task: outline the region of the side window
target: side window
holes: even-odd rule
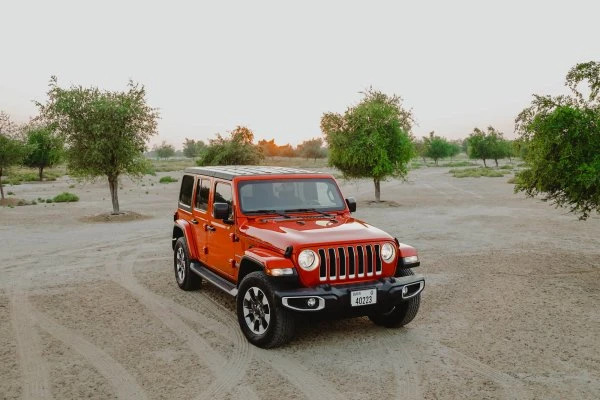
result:
[[[205,178],[199,180],[197,185],[195,203],[195,208],[197,209],[206,211],[208,207],[208,203],[210,191],[210,180]]]
[[[182,206],[191,207],[192,199],[192,195],[194,183],[194,177],[190,175],[185,175],[182,180],[180,192],[179,201]]]
[[[215,189],[213,203],[228,203],[231,207],[231,211],[230,218],[233,213],[232,201],[233,197],[232,194],[232,189],[230,184],[222,182],[217,182],[215,185]]]

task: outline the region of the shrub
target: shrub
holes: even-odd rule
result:
[[[15,195],[15,193],[11,191],[8,191],[7,194],[8,196]]]
[[[44,201],[47,203],[53,203],[53,199],[52,198],[48,198]]]
[[[160,178],[159,183],[166,183],[177,182],[178,180],[169,176],[165,176]]]
[[[64,192],[52,198],[53,202],[75,202],[79,201],[79,197],[76,195],[68,192]]]

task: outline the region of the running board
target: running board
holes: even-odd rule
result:
[[[215,286],[220,289],[232,296],[236,296],[238,292],[236,285],[228,281],[197,262],[192,261],[190,264],[190,270]]]

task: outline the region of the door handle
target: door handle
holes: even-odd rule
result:
[[[190,219],[190,223],[194,224],[194,225],[198,224],[198,221],[196,219],[192,219],[191,221]]]
[[[212,226],[207,224],[204,224],[204,227],[206,231],[214,231],[217,229]]]

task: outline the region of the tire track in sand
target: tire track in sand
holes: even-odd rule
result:
[[[23,304],[27,304],[26,308],[29,310],[31,317],[40,327],[51,335],[65,344],[83,357],[105,378],[115,391],[118,398],[130,400],[146,399],[147,397],[144,391],[132,375],[119,363],[101,349],[41,312],[33,309],[27,298],[23,297],[21,300]]]
[[[495,369],[437,341],[433,342],[424,337],[414,335],[409,331],[397,331],[397,333],[387,328],[384,332],[384,341],[392,348],[400,351],[399,356],[407,360],[409,364],[414,364],[414,360],[407,349],[417,343],[427,347],[432,347],[438,350],[444,356],[457,365],[467,368],[480,377],[487,379],[499,385],[505,393],[505,398],[510,399],[525,399],[529,398],[521,382],[509,375]],[[422,399],[423,397],[419,389],[419,383],[420,379],[414,375],[407,380],[401,378],[407,375],[406,371],[397,363],[394,364],[395,377],[400,395],[397,397],[402,398],[406,394],[408,399]],[[407,389],[400,389],[406,384],[407,384]]]
[[[330,383],[297,362],[283,356],[276,349],[268,350],[263,350],[250,345],[241,331],[234,313],[201,290],[190,294],[190,302],[196,302],[205,313],[201,313],[186,307],[170,299],[152,292],[147,288],[136,281],[131,270],[132,266],[129,262],[128,285],[134,287],[139,298],[147,299],[148,303],[158,304],[168,313],[199,324],[209,330],[232,343],[236,349],[241,349],[240,353],[248,352],[249,359],[253,356],[270,366],[309,399],[316,398],[327,400],[346,400],[347,396],[339,392]],[[249,388],[241,387],[237,391],[243,400],[257,398],[256,393]],[[106,268],[117,269],[116,274],[119,284],[123,283],[123,271],[118,271],[118,267],[112,266]],[[214,351],[211,347],[209,351]]]
[[[423,398],[420,388],[420,376],[416,369],[414,360],[409,351],[405,350],[407,346],[411,346],[410,341],[403,340],[401,331],[394,330],[387,328],[382,328],[378,331],[383,334],[381,351],[383,351],[385,359],[390,363],[394,373],[394,380],[396,387],[396,398],[410,400],[419,400]]]
[[[508,375],[489,366],[454,349],[437,342],[436,344],[444,354],[458,364],[466,366],[479,376],[490,380],[500,385],[503,389],[507,399],[526,399],[530,398],[527,394],[523,384],[519,380]]]
[[[282,355],[277,349],[265,350],[258,348],[254,348],[254,354],[256,358],[269,365],[279,374],[309,399],[317,398],[327,400],[346,400],[347,396],[340,392],[328,382],[319,376],[311,372],[308,368],[297,362]],[[230,310],[205,293],[201,293],[201,296],[194,296],[197,303],[213,317],[212,324],[218,327],[217,334],[237,344],[241,341],[248,345],[247,340],[241,331],[237,320]],[[197,312],[178,304],[166,299],[162,300],[171,303],[172,310],[184,318],[201,323],[208,319]]]
[[[135,252],[127,254],[122,263],[106,263],[106,269],[110,277],[117,283],[136,296],[144,306],[168,328],[183,340],[197,356],[214,373],[215,378],[209,386],[199,395],[197,399],[211,399],[225,396],[229,392],[235,390],[245,374],[251,359],[250,350],[246,342],[245,347],[236,342],[237,350],[233,352],[231,358],[227,359],[216,351],[195,331],[176,315],[169,306],[165,304],[162,298],[152,293],[137,282],[133,274],[133,267],[143,249],[139,248]],[[246,391],[243,397],[251,397],[253,394]]]
[[[42,345],[37,330],[32,320],[30,319],[31,311],[24,295],[18,295],[14,293],[10,295],[10,310],[13,327],[16,335],[17,349],[17,356],[22,378],[22,399],[52,399],[49,373],[49,369],[46,361],[42,356]]]

